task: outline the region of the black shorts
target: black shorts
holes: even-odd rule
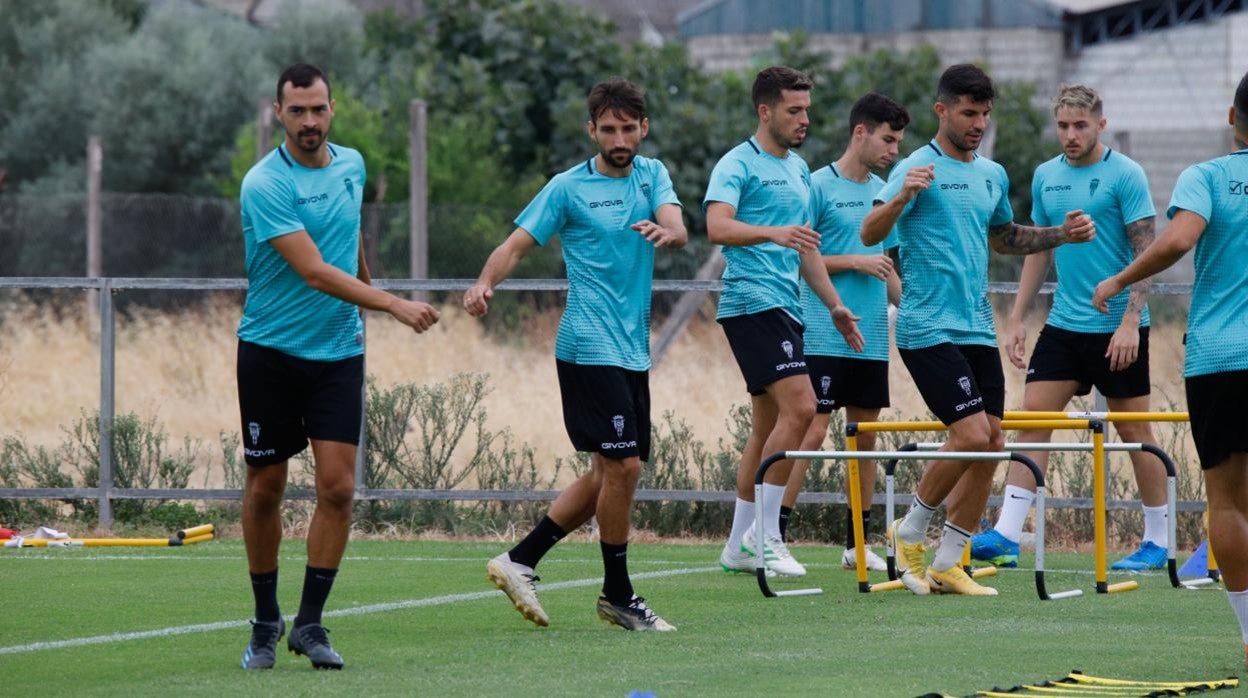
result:
[[[748,392],[752,395],[763,395],[768,386],[781,379],[793,375],[804,375],[808,373],[807,364],[804,356],[803,325],[782,309],[775,308],[762,312],[719,319],[745,381]]]
[[[1233,453],[1248,452],[1248,412],[1243,409],[1244,396],[1248,393],[1248,371],[1235,371],[1187,377],[1185,381],[1186,395],[1192,435],[1202,470],[1208,470],[1222,462]]]
[[[1151,388],[1149,373],[1149,327],[1139,327],[1139,349],[1136,361],[1122,371],[1111,371],[1106,353],[1113,333],[1081,333],[1045,325],[1040,334],[1030,361],[1026,379],[1027,383],[1038,381],[1078,381],[1077,395],[1087,395],[1094,385],[1106,398],[1129,398],[1149,395]]]
[[[811,381],[816,397],[816,412],[822,414],[829,414],[837,408],[848,406],[864,408],[889,408],[888,361],[816,355],[806,355]]]
[[[999,353],[995,346],[942,344],[911,350],[899,349],[899,353],[926,404],[942,423],[949,425],[967,416],[983,411],[1000,419],[1004,414],[1004,376]]]
[[[566,430],[577,451],[596,452],[608,458],[619,459],[638,457],[643,461],[649,461],[651,442],[650,399],[647,371],[630,371],[616,366],[575,364],[556,359],[556,364]]]
[[[358,445],[363,409],[364,355],[334,361],[317,361],[302,359],[271,348],[239,340],[237,359],[237,375],[242,437],[245,461],[249,466],[262,466],[282,462],[306,449],[309,438]]]

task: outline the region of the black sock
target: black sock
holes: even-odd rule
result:
[[[781,505],[779,519],[779,529],[781,540],[787,542],[786,534],[790,516],[794,508]]]
[[[318,625],[321,621],[323,609],[332,587],[338,570],[306,566],[305,577],[302,596],[299,610],[294,622],[295,627],[313,623]]]
[[[600,543],[604,564],[604,578],[603,595],[613,604],[624,605],[631,601],[634,593],[627,569],[627,543],[617,545],[602,542]]]
[[[853,528],[852,507],[847,507],[846,526],[846,549],[850,549],[855,547]],[[869,527],[871,516],[870,510],[864,510],[862,514],[862,520],[864,539],[869,531]]]
[[[280,618],[280,611],[277,598],[277,584],[278,570],[274,568],[272,572],[250,574],[252,588],[255,601],[255,620],[263,622],[277,622]]]
[[[534,569],[542,557],[557,543],[567,535],[552,519],[545,515],[538,524],[528,535],[509,551],[509,557],[514,562]]]

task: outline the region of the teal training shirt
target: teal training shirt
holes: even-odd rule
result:
[[[238,335],[241,339],[308,360],[337,361],[364,353],[361,316],[356,306],[309,287],[269,242],[275,238],[300,231],[306,231],[327,263],[353,276],[358,275],[360,215],[365,179],[364,159],[356,150],[327,143],[332,159],[324,168],[304,168],[281,145],[252,167],[243,180],[240,197],[242,222],[249,287]]]
[[[555,354],[558,359],[574,364],[615,366],[638,372],[650,369],[650,310],[655,246],[629,226],[642,220],[654,220],[659,207],[666,204],[680,205],[665,166],[658,160],[637,156],[629,177],[615,178],[599,173],[593,157],[555,176],[516,218],[515,225],[529,233],[540,246],[559,234],[569,283],[568,301],[557,332]]]
[[[806,355],[830,356],[887,361],[889,333],[887,314],[887,283],[879,278],[854,271],[844,271],[831,275],[831,280],[845,305],[860,317],[858,327],[865,340],[864,350],[860,353],[850,348],[832,322],[829,311],[803,278],[800,282],[801,306],[805,322],[804,343]],[[820,254],[824,256],[845,255],[879,255],[896,244],[895,232],[881,243],[869,246],[862,244],[860,232],[862,222],[873,205],[874,198],[885,182],[872,172],[864,183],[846,179],[833,164],[813,172],[811,179],[811,226],[821,235]]]
[[[1060,245],[1054,252],[1058,283],[1048,324],[1073,332],[1094,333],[1113,333],[1119,326],[1129,299],[1129,289],[1109,300],[1109,315],[1098,312],[1090,303],[1095,287],[1100,281],[1121,271],[1134,259],[1134,252],[1126,233],[1127,224],[1155,216],[1146,175],[1138,163],[1106,147],[1102,158],[1089,166],[1072,167],[1063,154],[1038,166],[1032,180],[1033,204],[1031,218],[1037,226],[1061,226],[1068,211],[1081,210],[1092,218],[1096,227],[1096,236],[1091,242]],[[1146,306],[1141,314],[1140,327],[1149,327],[1149,313]]]
[[[896,345],[903,349],[919,349],[943,343],[996,346],[994,320],[987,294],[988,272],[988,228],[1013,221],[1013,212],[1008,198],[1008,175],[998,163],[976,155],[969,163],[946,156],[934,141],[915,151],[892,170],[889,180],[874,199],[881,204],[898,195],[909,169],[935,164],[934,181],[907,204],[896,226],[901,258],[902,297],[895,324]]]
[[[1248,148],[1231,154],[1189,167],[1178,178],[1167,213],[1171,219],[1182,209],[1205,218],[1207,226],[1196,245],[1194,262],[1195,272],[1186,339],[1185,376],[1248,370],[1248,276],[1245,266],[1248,255]]]
[[[704,207],[716,202],[729,204],[736,209],[735,220],[762,227],[809,224],[810,173],[806,163],[792,150],[782,159],[767,153],[752,137],[724,155],[713,169],[704,201]],[[746,246],[724,246],[722,250],[726,263],[717,315],[717,319],[758,313],[778,307],[801,321],[798,294],[800,257],[797,251],[770,242]]]

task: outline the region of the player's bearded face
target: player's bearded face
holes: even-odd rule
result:
[[[992,106],[992,100],[976,102],[964,95],[959,97],[955,105],[945,105],[944,113],[941,117],[942,126],[950,143],[960,150],[971,151],[978,149],[986,131]]]
[[[1085,109],[1080,109],[1069,107],[1061,107],[1056,110],[1055,117],[1059,141],[1068,160],[1080,161],[1086,158],[1096,149],[1105,121],[1099,114],[1094,114]]]
[[[782,90],[780,101],[769,107],[767,126],[770,137],[779,145],[786,148],[799,148],[806,138],[809,125],[810,92],[806,90]]]
[[[330,98],[328,88],[322,80],[315,80],[313,84],[305,88],[299,88],[288,82],[283,89],[283,98],[279,108],[279,116],[288,137],[288,142],[294,143],[301,151],[311,153],[319,151],[327,139],[333,116],[334,101]]]
[[[630,167],[639,151],[640,145],[648,129],[648,120],[641,118],[606,111],[589,124],[590,134],[597,144],[602,158],[611,168],[624,169]]]

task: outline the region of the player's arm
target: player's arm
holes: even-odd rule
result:
[[[867,245],[874,245],[883,241],[894,228],[910,202],[921,192],[929,187],[934,178],[934,165],[930,164],[925,166],[913,168],[906,173],[900,191],[888,200],[878,205],[864,218],[860,232],[861,241]]]
[[[324,261],[317,247],[306,231],[301,230],[273,238],[268,241],[274,248],[299,275],[309,287],[362,308],[387,312],[404,324],[420,333],[428,329],[439,319],[439,312],[429,304],[405,300],[369,285],[360,279]]]
[[[538,245],[536,241],[525,229],[517,227],[504,242],[495,248],[487,260],[475,284],[466,291],[463,300],[463,306],[471,316],[478,317],[485,315],[488,311],[488,302],[493,296],[493,289],[509,276],[522,259]]]
[[[1042,227],[1022,225],[1011,221],[989,228],[989,241],[994,251],[1002,254],[1025,255],[1051,249],[1063,244],[1087,242],[1095,238],[1095,226],[1091,218],[1080,210],[1068,212],[1062,225]]]
[[[893,273],[893,261],[885,254],[845,254],[843,255],[826,255],[822,257],[823,266],[828,274],[833,274],[850,271],[877,278],[887,282],[889,275]]]
[[[773,242],[784,247],[799,250],[818,250],[820,235],[807,225],[777,226],[761,226],[748,224],[735,219],[736,207],[723,202],[711,202],[707,208],[707,221],[708,239],[715,244],[727,246],[748,246],[768,242]]]
[[[362,236],[361,235],[358,251],[358,267],[357,278],[364,283],[371,285],[371,275],[367,263]]]
[[[801,255],[799,270],[803,278],[828,309],[837,329],[844,337],[848,345],[856,351],[862,351],[865,341],[856,324],[858,317],[842,303],[839,295],[823,267],[822,258],[815,249],[811,249]]]
[[[1153,279],[1148,277],[1131,284],[1129,292],[1127,305],[1119,325],[1111,337],[1105,356],[1109,359],[1111,372],[1125,369],[1132,365],[1138,357],[1139,341],[1139,327]],[[1131,223],[1126,226],[1125,231],[1136,258],[1142,255],[1155,238],[1154,217],[1149,217]]]
[[[1108,313],[1107,301],[1128,286],[1150,277],[1170,267],[1194,247],[1205,230],[1208,222],[1201,215],[1181,208],[1175,214],[1171,222],[1159,236],[1121,272],[1098,283],[1093,295],[1092,305],[1102,313]]]
[[[1026,257],[1020,276],[1019,285],[1009,317],[1005,338],[1007,356],[1016,368],[1025,368],[1026,330],[1025,323],[1026,317],[1035,300],[1052,264],[1053,254],[1051,250],[1045,250]]]
[[[655,213],[656,221],[645,220],[632,224],[631,229],[640,233],[649,241],[659,248],[681,248],[686,245],[688,237],[680,207],[675,204],[662,204]]]
[[[899,307],[902,289],[902,282],[900,277],[895,268],[889,275],[886,281],[887,289],[887,298],[889,303]]]

